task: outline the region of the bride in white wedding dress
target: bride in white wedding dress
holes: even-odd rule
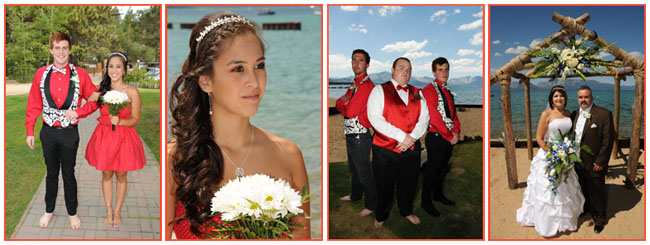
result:
[[[527,185],[522,203],[522,207],[517,210],[516,215],[517,222],[523,226],[534,226],[537,232],[544,237],[551,237],[562,231],[576,231],[578,216],[583,212],[583,207],[585,200],[581,190],[575,170],[571,169],[566,182],[562,181],[557,188],[557,195],[553,195],[552,191],[548,188],[549,182],[545,169],[547,165],[545,154],[548,147],[544,142],[554,140],[559,133],[566,134],[572,129],[572,123],[569,111],[565,110],[567,98],[566,92],[562,86],[556,85],[551,90],[549,97],[549,108],[543,111],[539,120],[536,138],[540,148],[531,162],[530,173],[527,179]]]

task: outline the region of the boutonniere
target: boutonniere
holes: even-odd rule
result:
[[[356,90],[356,88],[358,88],[360,84],[359,82],[358,84],[354,85],[349,88],[351,90]]]
[[[418,100],[421,100],[422,98],[419,93],[418,91],[414,91],[413,94],[414,98]]]
[[[75,69],[70,69],[70,79],[77,84],[80,82],[79,79],[79,78]]]

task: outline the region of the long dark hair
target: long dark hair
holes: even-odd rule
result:
[[[99,93],[103,96],[105,93],[111,90],[111,79],[109,75],[108,70],[109,63],[111,58],[116,57],[120,58],[122,61],[124,70],[123,77],[123,81],[126,77],[127,71],[127,60],[126,55],[121,52],[112,52],[107,59],[102,80],[100,83]],[[102,105],[102,100],[98,100],[97,103],[98,107]]]
[[[223,179],[223,157],[220,149],[213,138],[213,131],[212,122],[209,114],[210,106],[209,95],[199,88],[199,76],[213,74],[213,63],[222,53],[234,36],[247,32],[253,32],[261,41],[259,28],[250,21],[238,21],[228,22],[201,34],[213,23],[228,17],[239,17],[235,14],[230,12],[218,12],[204,16],[193,28],[189,42],[190,52],[183,65],[181,73],[172,86],[170,97],[170,109],[174,120],[171,124],[171,131],[176,140],[176,147],[169,153],[168,160],[173,178],[178,185],[175,195],[178,201],[184,206],[186,211],[185,216],[174,219],[171,223],[187,218],[190,224],[190,231],[200,237],[199,227],[210,219],[210,201],[217,186]],[[195,40],[202,35],[200,42]]]
[[[552,87],[548,98],[549,107],[552,109],[554,108],[553,101],[553,97],[556,92],[560,92],[564,98],[565,100],[564,106],[562,109],[566,108],[566,106],[568,103],[568,99],[567,94],[565,88],[561,85],[556,85]]]

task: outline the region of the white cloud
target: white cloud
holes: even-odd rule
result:
[[[388,53],[395,52],[412,52],[417,51],[423,48],[428,42],[429,41],[425,39],[425,40],[419,43],[418,42],[414,40],[408,41],[403,41],[397,42],[393,44],[388,44],[384,46],[381,50]]]
[[[483,11],[480,11],[474,14],[472,14],[473,17],[482,18],[483,16]]]
[[[354,12],[358,11],[359,7],[360,6],[340,6],[341,10],[348,12]]]
[[[454,9],[454,14],[458,14],[462,12],[461,11],[460,9]]]
[[[469,49],[459,49],[457,53],[457,55],[461,56],[474,55],[481,57],[482,57],[482,51],[480,51]]]
[[[478,32],[480,33],[476,33],[473,37],[469,39],[470,44],[475,45],[482,45],[483,43],[483,32]]]
[[[471,65],[477,63],[477,61],[476,59],[466,58],[462,58],[460,59],[450,59],[449,62],[452,65],[460,65],[458,66]]]
[[[450,59],[449,62],[451,66],[451,70],[454,72],[481,72],[482,70],[482,63],[478,60],[476,59],[462,58],[460,59]]]
[[[512,44],[519,45],[519,42],[515,42]]]
[[[607,52],[601,52],[600,53],[599,52],[597,56],[600,60],[601,59],[607,58],[610,57],[614,56]]]
[[[632,51],[634,52],[630,52],[629,54],[641,60],[642,61],[644,60],[644,56],[641,52],[637,51]]]
[[[392,61],[389,61],[385,62],[374,60],[376,59],[371,59],[370,65],[368,69],[368,73],[375,73],[387,71],[390,72],[390,68],[392,67]],[[351,69],[351,67],[348,68]],[[349,63],[352,61],[348,62]]]
[[[541,44],[542,40],[541,38],[537,38],[537,39],[532,40],[529,46],[531,48],[536,47],[540,42]]]
[[[431,62],[424,62],[426,63],[416,64],[412,64],[412,71],[416,72],[419,71],[426,71],[431,72]],[[430,73],[429,75],[431,75]]]
[[[364,34],[367,34],[368,30],[366,29],[364,25],[358,24],[360,25],[357,25],[353,23],[348,29],[350,31],[358,31]]]
[[[388,14],[392,15],[396,13],[401,12],[402,8],[401,6],[384,6],[376,10],[380,16],[387,16]]]
[[[464,31],[462,30],[470,30],[478,28],[482,26],[482,18],[471,23],[459,25],[458,30]]]
[[[497,45],[501,43],[501,41],[500,40],[496,40],[491,43]]]
[[[524,52],[528,50],[529,49],[523,46],[518,46],[515,48],[511,47],[505,50],[505,53],[508,54],[519,54]]]
[[[369,9],[368,12],[368,14],[373,15],[374,15],[374,13],[372,9]]]
[[[430,21],[435,22],[433,21],[439,20],[438,23],[439,24],[444,24],[446,21],[448,15],[446,10],[440,10],[438,11],[437,11],[430,16]]]
[[[430,56],[432,55],[432,53],[424,51],[418,51],[420,52],[414,51],[416,52],[408,52],[403,55],[403,57],[406,57],[412,60],[423,57]]]
[[[498,52],[497,52],[493,54],[495,55],[493,56],[501,56],[504,54],[502,54]]]
[[[351,58],[348,57],[342,54],[330,54],[329,57],[329,69],[334,70],[347,70],[351,69]],[[373,61],[372,59],[371,62]]]

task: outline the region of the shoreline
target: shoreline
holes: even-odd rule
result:
[[[329,114],[327,119],[328,129],[328,162],[338,162],[347,161],[347,150],[345,142],[345,137],[343,133],[343,116],[337,112],[334,114]],[[475,118],[483,118],[484,107],[480,106],[481,107],[465,107],[464,111],[458,111],[459,119],[461,123],[461,130],[460,139],[466,141],[470,140],[483,139],[483,120],[475,120]],[[328,98],[328,107],[330,111],[334,110],[335,103],[336,99]],[[419,140],[424,142],[424,136]]]

